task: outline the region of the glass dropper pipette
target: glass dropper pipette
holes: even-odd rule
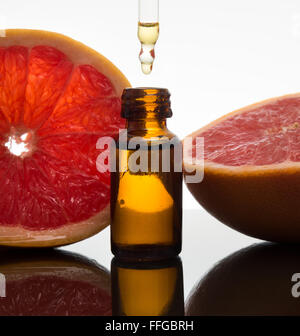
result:
[[[151,73],[155,56],[154,48],[159,36],[159,0],[139,0],[139,10],[138,33],[138,37],[141,43],[141,49],[139,57],[141,64],[141,68],[144,74],[149,74]]]

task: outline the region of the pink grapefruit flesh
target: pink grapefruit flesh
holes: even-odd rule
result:
[[[0,38],[0,203],[0,244],[15,246],[54,246],[68,244],[88,237],[98,232],[109,224],[109,173],[99,173],[96,167],[96,160],[100,152],[96,147],[97,140],[103,136],[115,136],[124,125],[120,117],[120,98],[122,89],[130,84],[119,70],[100,54],[76,41],[59,34],[41,31],[27,30],[6,30],[6,36]]]

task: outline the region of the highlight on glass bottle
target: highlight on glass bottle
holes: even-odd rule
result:
[[[112,314],[116,316],[180,316],[184,315],[184,300],[183,279],[182,264],[180,258],[175,258],[164,261],[148,262],[125,262],[115,258],[111,262],[112,299]]]
[[[182,222],[182,164],[181,155],[182,148],[179,138],[168,130],[165,119],[172,116],[169,99],[170,95],[167,89],[155,88],[129,88],[124,90],[122,97],[122,115],[126,120],[126,128],[116,142],[115,160],[116,170],[111,172],[111,246],[113,254],[119,257],[153,259],[173,257],[179,254],[181,250]]]
[[[159,0],[139,0],[139,10],[138,33],[138,37],[141,44],[141,48],[139,56],[142,72],[145,74],[150,74],[152,70],[153,64],[155,57],[155,52],[154,48],[159,36]]]

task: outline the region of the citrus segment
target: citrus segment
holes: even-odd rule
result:
[[[97,157],[102,152],[98,148],[97,150],[95,145],[99,138],[99,134],[95,133],[74,133],[72,134],[57,134],[57,135],[41,137],[38,144],[39,149],[45,154],[64,162],[71,168],[76,169],[83,175],[94,177],[99,180],[108,185],[110,182],[109,174],[99,174],[96,165]]]
[[[119,97],[117,97],[112,85],[108,79],[91,66],[85,65],[75,68],[66,89],[62,95],[51,115],[39,131],[38,133],[41,135],[57,133],[90,132],[98,132],[102,130],[103,135],[111,132],[111,134],[119,130],[118,126],[122,125],[119,114],[121,106]]]
[[[60,225],[65,224],[69,221],[72,222],[87,219],[91,216],[94,215],[107,206],[109,197],[109,185],[103,183],[95,176],[90,176],[75,168],[69,165],[69,163],[41,153],[37,153],[35,156],[35,160],[46,178],[49,184],[52,185],[58,198],[57,203],[61,205],[67,217],[64,223],[59,223]]]
[[[24,124],[30,129],[34,129],[38,127],[49,117],[56,105],[58,100],[61,95],[71,73],[73,65],[62,52],[52,47],[42,46],[33,47],[29,52],[29,59],[27,81],[26,88],[24,112]]]
[[[26,85],[27,72],[28,52],[27,48],[20,46],[14,46],[7,48],[1,48],[0,44],[0,110],[1,114],[0,123],[0,129],[2,132],[8,130],[9,125],[18,125],[22,120],[24,101],[24,97]]]

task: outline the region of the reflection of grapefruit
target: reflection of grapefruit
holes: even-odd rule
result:
[[[299,276],[296,281],[292,281],[293,274],[299,272],[299,265],[300,249],[298,245],[277,244],[265,243],[263,244],[257,244],[243,249],[227,257],[216,265],[195,287],[187,299],[186,310],[186,315],[256,315],[263,316],[267,315],[272,316],[277,315],[300,315],[300,302],[299,298],[294,297],[295,293],[299,294]]]
[[[0,194],[0,244],[16,246],[52,246],[74,242],[92,235],[104,228],[108,224],[109,192],[109,174],[99,173],[96,168],[96,160],[99,153],[95,146],[100,136],[114,136],[123,125],[120,116],[120,98],[123,88],[130,85],[122,73],[100,54],[78,42],[61,35],[44,31],[24,30],[6,30],[6,37],[0,37]]]
[[[11,251],[1,251],[0,266],[0,273],[6,277],[6,290],[5,297],[0,297],[0,316],[15,315],[31,316],[60,315],[111,315],[110,277],[108,271],[101,267],[95,262],[76,254],[59,251],[50,251],[40,252],[37,258],[35,251]]]
[[[267,100],[258,104],[252,105],[224,116],[192,134],[194,141],[197,136],[204,137],[205,158],[204,179],[201,183],[188,183],[188,187],[200,204],[213,215],[224,223],[242,232],[258,238],[274,241],[300,241],[300,111],[300,94]],[[195,155],[195,146],[189,149],[189,155]],[[194,167],[199,169],[199,165]]]

